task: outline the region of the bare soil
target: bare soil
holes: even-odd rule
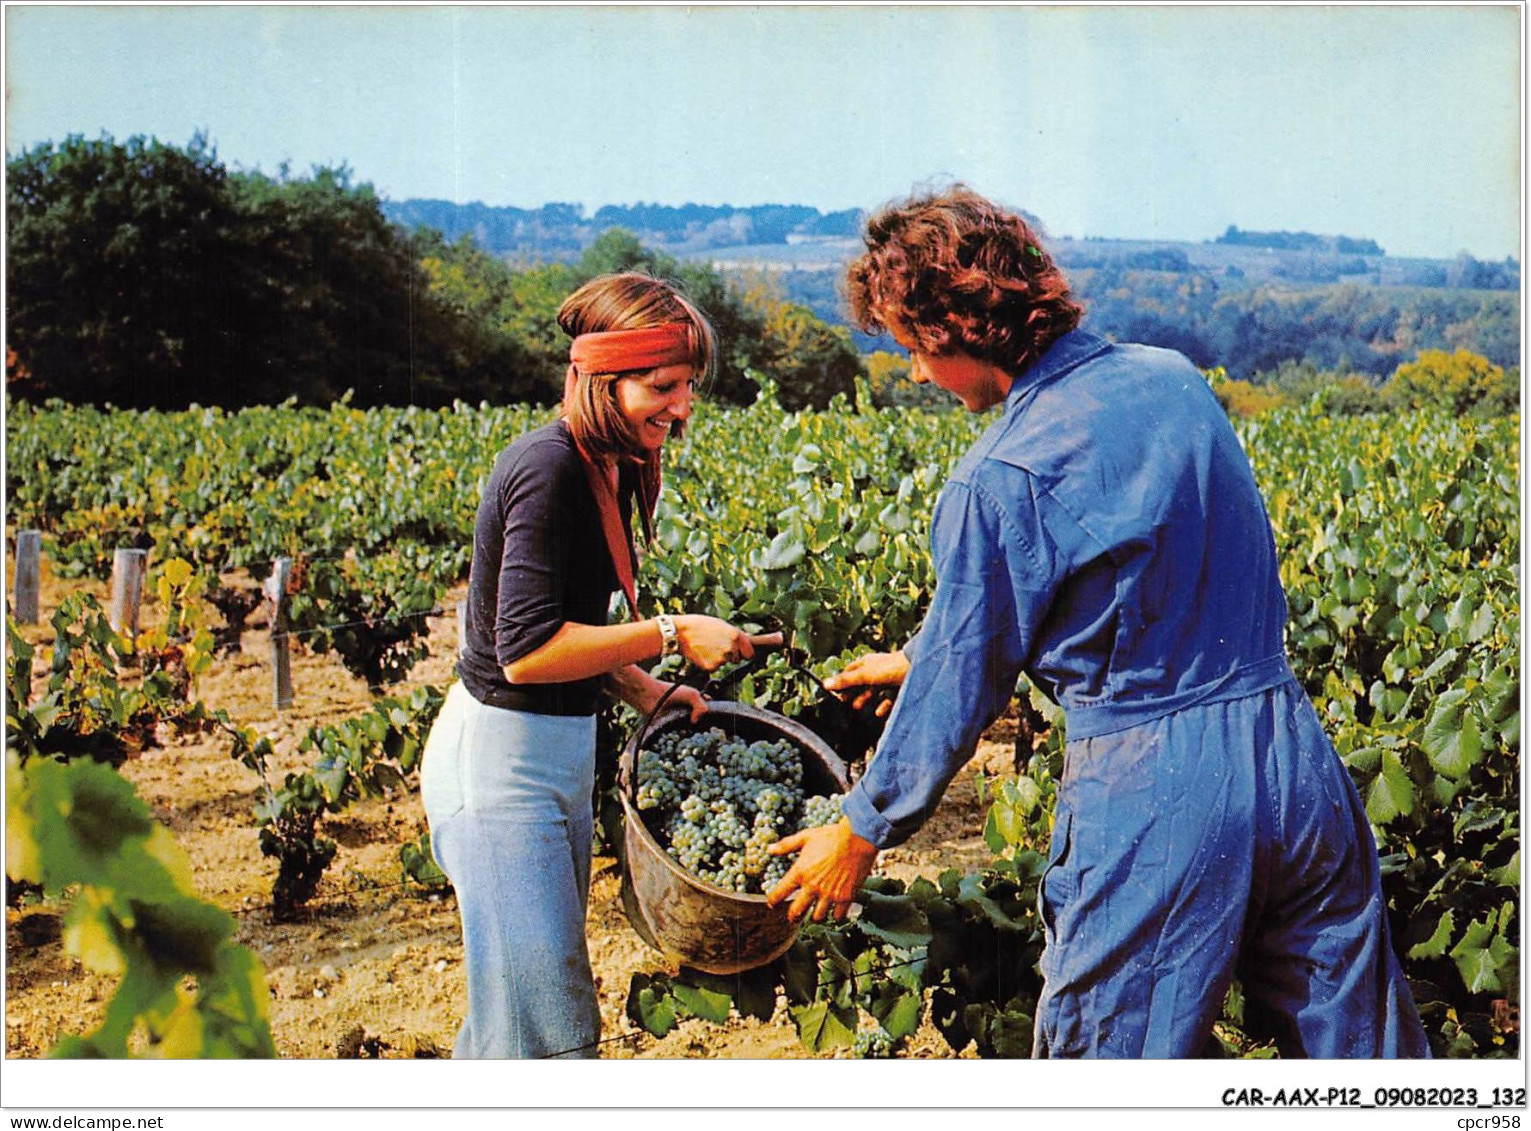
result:
[[[235,915],[238,942],[254,950],[266,969],[274,1040],[282,1058],[449,1057],[466,1005],[459,923],[453,897],[429,897],[403,884],[397,849],[426,830],[417,794],[359,803],[320,826],[340,846],[304,921],[274,923],[267,908],[277,863],[261,854],[252,810],[259,799],[259,780],[230,757],[226,739],[165,735],[163,743],[120,767],[190,857],[199,894]],[[587,936],[602,1011],[603,1056],[614,1058],[790,1058],[806,1056],[784,1007],[768,1022],[735,1019],[725,1026],[689,1021],[661,1041],[641,1032],[623,1012],[632,973],[665,970],[664,961],[633,932],[621,910],[619,866],[611,857],[595,858]],[[63,1036],[95,1028],[115,987],[114,980],[92,974],[64,952],[60,936],[61,904],[31,901],[6,912],[5,1056],[41,1057]],[[295,749],[308,729],[365,711],[373,698],[334,656],[297,651],[292,667],[296,703],[287,711],[274,710],[269,638],[260,611],[251,617],[238,652],[220,656],[195,689],[200,698],[273,739],[276,750],[273,780],[302,767]],[[1011,763],[1013,735],[1002,719],[952,786],[933,818],[910,843],[881,855],[880,872],[907,879],[952,867],[975,868],[990,858],[980,835],[984,813],[973,782],[974,770],[1006,771]],[[397,689],[449,683],[457,636],[454,612],[429,621],[431,653]],[[53,637],[46,621],[63,593],[84,587],[105,600],[106,586],[94,582],[53,581],[44,562],[42,624],[24,630],[30,642],[47,645]],[[899,1052],[905,1057],[955,1056],[928,1022]],[[449,594],[442,607],[454,611],[459,594]]]

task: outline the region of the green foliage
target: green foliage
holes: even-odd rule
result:
[[[1318,286],[1271,282],[1252,285],[1196,269],[1188,271],[1143,270],[1114,262],[1070,269],[1070,279],[1089,310],[1087,328],[1114,339],[1178,349],[1203,368],[1223,366],[1233,379],[1250,380],[1295,362],[1320,370],[1356,373],[1380,379],[1424,350],[1467,349],[1508,367],[1519,357],[1519,296],[1513,291],[1452,290],[1441,287],[1362,286],[1347,282]]]
[[[94,973],[121,977],[101,1025],[90,1033],[65,1037],[50,1055],[61,1057],[125,1057],[137,1054],[167,1058],[276,1056],[267,1016],[268,991],[260,964],[251,952],[230,942],[236,925],[228,914],[195,896],[188,860],[128,783],[108,767],[87,760],[66,764],[41,756],[24,765],[14,751],[7,753],[7,876],[40,885],[50,897],[71,893],[64,929],[65,950]]]
[[[1247,381],[1228,378],[1221,368],[1210,371],[1208,376],[1215,395],[1226,413],[1233,418],[1255,416],[1286,404],[1286,398],[1277,390],[1268,386],[1255,385]]]
[[[438,689],[423,685],[406,696],[377,699],[367,712],[334,725],[310,728],[297,751],[314,757],[310,770],[287,773],[281,787],[270,792],[256,810],[262,853],[279,861],[271,905],[273,917],[280,921],[295,919],[316,890],[337,849],[334,843],[317,833],[322,816],[341,812],[360,798],[395,796],[405,792],[417,771],[427,735],[445,697]],[[409,876],[432,887],[438,883],[427,842],[402,848],[400,858]]]
[[[787,411],[826,407],[837,395],[855,401],[855,382],[864,369],[847,330],[825,323],[807,307],[780,299],[773,291],[758,287],[749,296],[750,305],[764,316],[763,342],[766,354],[754,363],[777,384],[777,399]]]
[[[1384,885],[1397,942],[1422,1011],[1442,1053],[1483,1055],[1503,1050],[1509,1037],[1492,1023],[1489,986],[1515,968],[1519,835],[1519,525],[1514,456],[1519,438],[1518,417],[1475,422],[1430,412],[1383,418],[1333,418],[1317,403],[1254,423],[1244,433],[1272,518],[1289,606],[1288,646],[1294,669],[1313,698],[1367,805],[1382,852]],[[1447,939],[1475,962],[1471,979],[1444,956]]]
[[[435,563],[428,558],[423,569],[402,552],[385,555],[321,560],[306,566],[303,580],[290,599],[290,631],[299,634],[304,645],[321,654],[335,650],[348,670],[362,677],[373,692],[405,678],[416,663],[427,655],[428,616],[440,612],[436,605],[443,588],[442,581],[430,573]]]
[[[1267,501],[1289,605],[1288,648],[1294,667],[1354,778],[1376,830],[1394,938],[1439,1054],[1484,1056],[1516,1050],[1494,1003],[1517,1000],[1520,746],[1518,414],[1471,420],[1434,409],[1340,416],[1321,397],[1234,421]],[[90,539],[87,513],[196,566],[199,579],[227,562],[257,568],[279,553],[354,545],[358,559],[398,557],[398,574],[443,585],[464,575],[477,489],[496,452],[515,435],[551,418],[547,410],[455,407],[448,410],[266,409],[133,414],[12,405],[8,428],[8,495],[19,523],[40,527],[57,572],[94,572],[110,557],[111,538]],[[787,412],[772,394],[737,412],[701,404],[684,441],[670,447],[654,542],[642,560],[639,613],[707,611],[741,623],[780,624],[812,660],[775,653],[738,678],[734,697],[812,720],[824,697],[802,669],[823,678],[860,652],[901,647],[925,614],[933,582],[925,540],[937,490],[986,422],[962,413],[877,409],[871,397],[829,413]],[[935,884],[949,935],[986,923],[1009,939],[1030,929],[999,926],[1032,882],[1028,855],[1046,847],[1064,733],[1052,705],[1033,697],[1016,778],[984,783],[992,804],[984,832],[999,861],[969,888]],[[18,747],[134,717],[122,686],[69,699],[118,663],[123,647],[78,607],[69,616],[59,684],[32,701],[21,689],[33,656],[13,645],[8,664],[8,736]],[[1030,990],[995,973],[942,966],[940,946],[924,957],[951,980],[921,982],[922,1005],[956,1039],[965,1034],[986,1049],[1012,1048]],[[782,970],[780,986],[820,1046],[864,1030],[882,1000],[872,977],[864,998],[819,997],[817,961],[839,961],[819,947]],[[913,885],[892,938],[891,906],[835,948],[852,965],[873,943],[918,952]],[[315,824],[285,832],[273,819],[273,835],[299,853],[290,874],[321,873],[326,862]],[[317,820],[330,797],[315,770],[287,802],[293,821]],[[270,745],[234,730],[237,757],[256,770]],[[1259,1052],[1230,1016],[1223,1031],[1231,1049]],[[198,664],[197,626],[184,621],[177,645]],[[166,585],[203,586],[165,570]],[[647,1001],[663,1004],[667,991],[650,984]]]
[[[183,149],[137,136],[122,144],[73,136],[58,146],[45,142],[7,162],[8,311],[14,395],[141,407],[276,402],[293,395],[308,403],[328,403],[351,387],[360,403],[449,403],[453,396],[488,395],[519,356],[512,343],[486,336],[474,321],[431,295],[419,273],[412,241],[387,221],[369,184],[353,185],[349,169],[319,167],[307,177],[228,172],[200,133]]]
[[[785,956],[766,966],[728,979],[683,969],[675,975],[636,974],[629,989],[628,1018],[659,1037],[690,1016],[721,1025],[732,1014],[771,1017],[778,997],[784,998],[804,1049],[815,1054],[857,1049],[859,1033],[876,1031],[888,1048],[916,1032],[927,1013],[955,1052],[972,1046],[981,1057],[1029,1056],[1035,1003],[1041,982],[1035,968],[1043,938],[1035,907],[1041,857],[1025,851],[980,873],[944,872],[936,883],[921,879],[907,888],[895,879],[873,878],[860,896],[861,916],[842,923],[807,923]],[[857,1055],[866,1055],[870,1042],[863,1038]]]
[[[123,145],[71,136],[58,146],[45,142],[7,162],[7,314],[9,342],[28,378],[11,384],[14,393],[141,406],[160,402],[173,383],[190,370],[218,382],[230,366],[249,368],[242,354],[252,346],[229,321],[210,312],[235,309],[236,277],[232,269],[237,225],[227,174],[200,133],[183,150],[136,136]]]
[[[1479,355],[1460,349],[1451,354],[1441,350],[1423,350],[1414,361],[1400,365],[1382,391],[1389,404],[1400,410],[1435,408],[1461,415],[1471,414],[1479,416],[1499,415],[1518,408],[1518,379]]]
[[[430,834],[428,830],[415,841],[402,845],[399,850],[399,858],[406,883],[413,883],[431,892],[441,892],[450,889],[451,885],[445,873],[436,862],[432,852]]]
[[[205,630],[182,632],[190,615],[185,608],[191,575],[186,563],[174,560],[165,566],[156,585],[166,612],[161,626],[134,639],[112,628],[95,598],[82,592],[65,596],[52,615],[51,663],[39,695],[33,696],[33,667],[37,649],[26,641],[13,619],[7,617],[6,746],[22,763],[43,756],[67,758],[87,757],[114,765],[158,745],[161,725],[197,733],[228,722],[223,712],[212,712],[190,697],[191,681],[210,661],[211,638]]]

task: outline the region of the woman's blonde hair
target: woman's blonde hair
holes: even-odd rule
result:
[[[633,271],[596,277],[566,297],[557,314],[558,324],[572,340],[582,334],[641,329],[680,322],[689,324],[690,358],[700,382],[712,373],[716,354],[715,334],[708,320],[675,284],[640,272]],[[593,457],[619,457],[639,455],[643,452],[628,420],[618,406],[614,383],[623,376],[640,376],[650,370],[605,373],[586,373],[575,370],[571,390],[564,400],[564,415],[574,439]],[[672,426],[672,435],[681,436],[685,422],[677,420]]]

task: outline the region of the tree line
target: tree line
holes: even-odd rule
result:
[[[470,235],[483,250],[502,256],[573,259],[603,231],[616,226],[636,234],[642,242],[670,249],[691,251],[756,244],[782,244],[790,238],[856,238],[864,215],[857,208],[823,213],[811,206],[771,204],[748,206],[686,204],[677,206],[655,204],[605,205],[589,215],[580,204],[556,203],[532,209],[426,199],[409,199],[384,204],[385,215],[407,227],[428,226],[442,232],[451,240]]]
[[[560,392],[567,345],[553,317],[564,295],[595,274],[636,267],[677,280],[713,318],[724,348],[711,395],[727,403],[749,403],[758,389],[749,372],[768,376],[786,408],[820,407],[867,375],[878,403],[945,403],[940,394],[897,387],[898,359],[866,356],[896,346],[847,326],[836,270],[730,274],[655,248],[641,233],[701,231],[720,224],[758,235],[838,233],[860,216],[773,205],[744,209],[643,205],[601,209],[591,218],[569,203],[525,211],[419,202],[421,219],[410,227],[347,168],[318,167],[303,176],[229,170],[199,134],[182,148],[143,138],[45,143],[7,161],[9,334],[6,383],[12,395],[141,408],[333,401],[350,391],[356,405],[550,401]],[[1519,364],[1519,293],[1469,289],[1490,266],[1460,257],[1446,268],[1455,287],[1290,286],[1284,279],[1257,283],[1195,265],[1177,248],[1130,249],[1116,255],[1068,243],[1062,260],[1087,309],[1086,327],[1109,337],[1178,349],[1206,370],[1221,367],[1231,379],[1266,384],[1286,369],[1354,375],[1374,386],[1425,351],[1467,351],[1502,369]],[[543,240],[546,262],[512,263],[460,226],[476,210],[502,218],[514,213],[521,239]],[[446,234],[431,219],[457,225]]]
[[[1361,374],[1380,381],[1424,350],[1469,350],[1500,366],[1518,365],[1520,342],[1520,300],[1516,292],[1370,287],[1344,283],[1320,287],[1293,287],[1278,283],[1231,286],[1204,272],[1129,269],[1106,267],[1068,272],[1087,308],[1086,326],[1115,338],[1178,349],[1203,368],[1221,366],[1238,379],[1254,379],[1290,363]]]
[[[229,170],[200,133],[182,148],[145,137],[45,142],[7,161],[8,392],[16,396],[143,408],[279,403],[328,404],[349,392],[356,405],[446,405],[455,400],[552,402],[561,391],[568,346],[554,318],[566,293],[597,273],[638,268],[676,280],[713,319],[724,347],[712,395],[730,403],[749,403],[758,391],[751,370],[771,378],[785,407],[823,406],[836,394],[854,395],[854,379],[864,372],[850,335],[760,282],[748,287],[698,263],[682,263],[619,229],[607,229],[574,260],[517,269],[482,251],[467,236],[454,242],[429,227],[405,228],[390,221],[370,184],[355,182],[348,167],[317,167],[305,175]]]
[[[1384,255],[1383,249],[1373,239],[1342,236],[1325,236],[1303,231],[1254,231],[1242,230],[1231,224],[1215,242],[1272,249],[1329,251],[1349,255]]]

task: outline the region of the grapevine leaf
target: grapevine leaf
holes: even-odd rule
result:
[[[321,789],[326,800],[333,802],[339,801],[345,790],[350,774],[349,765],[342,759],[332,759],[327,757],[321,759],[316,763],[312,776],[315,782]]]
[[[1431,783],[1431,794],[1434,805],[1443,810],[1447,809],[1459,794],[1469,786],[1467,780],[1455,781],[1439,775],[1433,775]]]
[[[1468,594],[1462,593],[1446,613],[1446,624],[1449,629],[1455,632],[1459,632],[1468,627],[1471,622],[1474,610],[1474,603]]]
[[[1410,948],[1407,955],[1410,959],[1441,957],[1446,954],[1454,929],[1454,917],[1450,910],[1443,913],[1434,932],[1430,938]]]
[[[1000,931],[1011,932],[1024,929],[1024,924],[1012,916],[983,889],[984,875],[976,872],[964,875],[961,880],[957,903],[966,910],[986,919]]]
[[[911,895],[884,895],[864,890],[857,896],[862,905],[862,913],[857,922],[862,933],[875,940],[904,949],[912,949],[929,944],[932,933],[928,919]]]
[[[135,937],[146,953],[169,977],[182,970],[200,975],[215,971],[220,944],[233,933],[235,925],[231,916],[217,907],[193,897],[175,895],[152,902],[133,900],[132,905]]]
[[[1515,948],[1500,934],[1494,934],[1488,922],[1473,920],[1468,926],[1465,935],[1449,953],[1456,963],[1464,984],[1471,994],[1504,990],[1498,972],[1511,964],[1515,957]]]
[[[1474,616],[1467,628],[1466,636],[1469,643],[1479,643],[1491,634],[1498,619],[1493,607],[1485,602],[1478,607]]]
[[[741,1016],[753,1018],[762,1021],[769,1021],[775,1012],[777,1000],[776,988],[777,980],[775,965],[746,972],[736,976],[733,998],[735,1007]]]
[[[1475,713],[1467,709],[1468,690],[1453,687],[1439,697],[1425,725],[1421,743],[1433,769],[1444,776],[1456,780],[1463,778],[1482,758],[1482,743]]]
[[[809,1051],[816,1054],[849,1047],[854,1043],[858,1012],[854,1006],[844,1007],[825,1000],[794,1008],[791,1012],[796,1026],[801,1044]]]
[[[192,565],[180,558],[173,558],[164,564],[161,573],[162,578],[173,588],[179,588],[185,585],[191,578],[193,571]]]
[[[980,1056],[1015,1059],[1026,1058],[1031,1055],[1034,1025],[1031,1015],[1014,1009],[999,1009],[990,1002],[969,1004],[964,1011],[965,1026],[975,1035]]]
[[[1481,832],[1504,825],[1509,814],[1495,806],[1473,801],[1465,805],[1453,825],[1453,835],[1459,839],[1465,835]]]
[[[401,791],[406,787],[402,776],[396,768],[383,762],[373,767],[373,784],[379,791]]]
[[[1394,750],[1385,750],[1381,769],[1367,793],[1366,810],[1368,817],[1374,825],[1385,825],[1401,815],[1411,814],[1414,810],[1416,799],[1413,784]]]
[[[626,1008],[627,1017],[653,1036],[663,1038],[674,1028],[678,1020],[674,999],[670,995],[667,980],[636,972],[632,977]]]
[[[1520,853],[1518,848],[1511,859],[1504,865],[1494,870],[1491,874],[1494,883],[1500,886],[1518,888],[1520,884]]]
[[[806,940],[799,938],[789,949],[783,960],[782,984],[789,1001],[800,1004],[812,1001],[816,995],[818,976],[818,957],[813,947]]]
[[[186,1059],[199,1057],[203,1052],[205,1040],[203,1018],[191,1002],[182,1002],[171,1014],[159,1028],[159,1038],[155,1046],[156,1054],[169,1059]]]
[[[803,542],[787,529],[777,534],[770,544],[760,566],[767,571],[780,571],[794,568],[800,564],[806,555],[806,548]]]
[[[678,981],[673,983],[671,991],[682,1015],[694,1016],[716,1024],[723,1024],[728,1020],[733,1002],[729,994]]]
[[[1420,675],[1416,682],[1423,683],[1431,680],[1451,666],[1458,659],[1459,651],[1454,648],[1450,648],[1437,657]]]
[[[998,855],[1003,852],[1008,843],[1004,834],[1001,830],[998,812],[1000,806],[998,802],[989,807],[983,830],[983,837],[986,845],[992,854]]]
[[[1041,788],[1035,779],[1028,776],[1019,776],[1013,783],[1015,797],[1014,802],[1016,809],[1023,815],[1028,816],[1036,811],[1041,803]]]
[[[912,1035],[919,1028],[923,1007],[923,995],[917,991],[898,991],[890,983],[879,986],[879,993],[873,1003],[871,1011],[888,1034],[895,1040]]]
[[[217,1027],[202,1055],[274,1058],[278,1054],[270,1033],[268,1007],[270,992],[262,967],[251,951],[244,947],[230,947],[220,952],[216,978],[206,987],[204,1013],[217,1019]]]
[[[842,1007],[853,1007],[853,982],[855,971],[853,964],[832,948],[826,948],[826,956],[820,959],[815,993],[826,990],[830,1000]]]
[[[1347,767],[1361,773],[1371,774],[1377,772],[1382,760],[1382,748],[1374,746],[1358,748],[1345,755],[1342,760]]]
[[[7,757],[6,780],[5,864],[7,875],[19,880],[40,884],[44,882],[44,870],[30,798],[31,790],[28,776],[23,773],[18,758],[12,753]]]
[[[194,895],[193,873],[189,856],[165,826],[156,825],[144,844],[144,852],[161,865],[174,888],[187,896]]]
[[[63,940],[65,953],[79,960],[85,968],[100,975],[115,976],[123,974],[127,968],[127,959],[123,952],[123,941],[120,925],[113,911],[109,897],[95,887],[84,887],[64,915]]]

